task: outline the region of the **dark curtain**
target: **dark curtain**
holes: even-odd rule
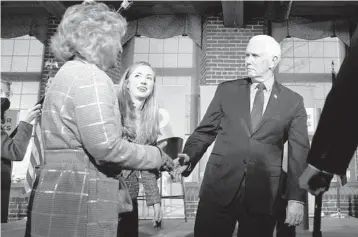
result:
[[[30,13],[24,14],[2,13],[1,20],[1,38],[8,39],[28,35],[36,37],[40,42],[45,43],[47,36],[47,15],[45,11],[44,12]]]
[[[303,18],[293,17],[287,21],[280,23],[272,23],[272,35],[279,43],[288,36],[309,40],[314,40],[323,38],[327,37],[336,36],[349,47],[350,43],[350,34],[349,30],[350,28],[350,24],[349,20],[344,19],[340,20],[320,21],[313,21],[309,19]]]

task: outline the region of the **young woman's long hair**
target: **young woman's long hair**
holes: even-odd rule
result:
[[[141,118],[139,118],[140,122],[140,127],[137,127],[136,123],[137,117],[136,119],[135,108],[127,87],[128,83],[128,80],[130,76],[138,66],[147,66],[153,69],[154,75],[154,84],[156,80],[156,74],[154,70],[150,64],[146,62],[140,61],[132,64],[125,72],[120,81],[118,91],[119,107],[121,114],[123,129],[123,137],[124,137],[131,141],[135,140],[139,131],[145,135],[146,139],[145,143],[150,144],[155,143],[158,137],[159,133],[159,123],[158,106],[156,100],[156,94],[155,85],[154,85],[152,93],[146,98],[144,103],[140,114]]]

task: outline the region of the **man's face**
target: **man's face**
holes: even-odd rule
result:
[[[252,40],[254,41],[250,41],[246,49],[246,53],[245,62],[248,75],[250,78],[256,80],[254,81],[263,82],[267,77],[265,76],[269,75],[269,72],[273,66],[273,58],[266,48],[265,43],[264,41]]]

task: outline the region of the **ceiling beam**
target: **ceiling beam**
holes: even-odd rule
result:
[[[283,22],[288,20],[291,13],[293,2],[292,0],[290,1],[272,1],[268,2],[267,8],[266,10],[265,17],[269,20],[273,21],[274,22]]]
[[[236,27],[240,28],[244,27],[244,1],[242,0],[228,1],[222,0],[221,2],[222,6],[224,22],[224,26],[227,27]]]
[[[67,8],[66,7],[64,4],[57,0],[47,1],[42,1],[38,0],[39,4],[43,7],[49,12],[55,16],[56,18],[60,20],[65,12]]]

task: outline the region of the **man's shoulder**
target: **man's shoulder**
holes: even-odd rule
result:
[[[251,79],[249,78],[239,78],[241,79],[230,80],[219,83],[219,85],[217,86],[224,87],[230,87],[234,85],[238,86],[242,85],[246,85],[250,83]]]
[[[303,97],[299,94],[288,87],[279,83],[277,83],[277,85],[285,95],[291,98],[296,101],[297,100],[303,100]]]

